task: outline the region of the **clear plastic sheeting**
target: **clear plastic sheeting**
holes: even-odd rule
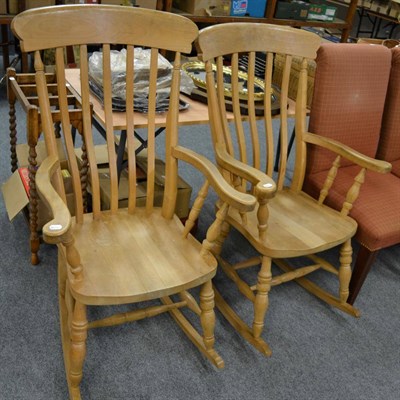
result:
[[[148,108],[149,81],[150,73],[151,50],[139,48],[134,48],[134,82],[135,86],[134,95],[134,110],[142,112],[147,112]],[[114,110],[125,110],[126,92],[126,61],[127,53],[125,48],[119,51],[115,50],[110,51],[111,69],[111,75],[113,106]],[[156,112],[163,112],[167,110],[168,106],[173,67],[169,61],[160,54],[158,55],[157,93],[156,100]],[[102,52],[94,52],[89,58],[89,71],[91,82],[91,88],[96,95],[101,99],[103,98],[103,56]],[[184,78],[182,81],[181,90],[186,93],[190,93],[192,89],[192,83]]]

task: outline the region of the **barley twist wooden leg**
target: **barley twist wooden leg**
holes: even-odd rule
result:
[[[86,306],[76,301],[75,305],[71,327],[71,336],[70,351],[69,355],[70,359],[69,380],[70,388],[70,395],[73,400],[77,400],[81,399],[79,386],[82,379],[82,373],[86,350],[86,342],[88,325],[86,315]]]
[[[264,256],[262,260],[261,268],[258,274],[257,288],[257,292],[254,303],[254,312],[253,329],[253,333],[255,338],[259,338],[261,334],[264,327],[264,321],[266,312],[268,308],[269,303],[268,294],[270,290],[272,277],[271,272],[271,259]]]
[[[352,250],[351,240],[347,240],[342,246],[340,250],[340,256],[339,279],[339,297],[341,302],[346,302],[348,298],[349,294],[349,285],[351,277]]]
[[[205,346],[207,350],[213,349],[215,341],[214,334],[215,323],[214,302],[214,293],[211,281],[207,281],[202,287],[200,293],[200,305],[201,313],[200,317],[203,330],[203,341]]]
[[[56,122],[55,124],[54,122],[54,127],[55,137],[57,138],[61,138],[61,122]]]
[[[28,166],[29,174],[29,187],[30,193],[29,214],[30,236],[31,262],[32,265],[37,265],[39,261],[38,253],[40,245],[40,241],[38,233],[38,196],[36,188],[36,183],[35,179],[36,177],[37,163],[36,158],[37,156],[35,146],[29,146],[29,168]]]
[[[87,198],[87,190],[88,168],[88,160],[85,142],[83,140],[81,148],[82,150],[82,157],[81,155],[82,162],[80,172],[80,176],[82,192],[83,206],[85,213],[88,209]]]
[[[15,100],[11,101],[9,101],[9,122],[10,138],[10,142],[11,164],[11,172],[14,172],[18,167],[18,163],[16,151],[17,136],[16,123],[16,122]]]

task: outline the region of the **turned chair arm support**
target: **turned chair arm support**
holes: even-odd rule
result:
[[[392,165],[388,162],[381,160],[374,159],[363,154],[355,150],[350,147],[335,140],[325,137],[320,136],[314,133],[306,132],[304,135],[304,140],[308,143],[320,146],[329,150],[349,160],[363,168],[373,171],[381,173],[387,173],[391,171]]]
[[[216,159],[218,165],[235,175],[246,180],[254,185],[257,198],[269,199],[275,196],[276,189],[276,185],[273,179],[260,170],[243,163],[231,156],[222,145],[218,144],[216,146]]]
[[[59,165],[58,157],[54,156],[48,156],[41,164],[36,174],[36,183],[39,195],[50,210],[54,218],[43,227],[43,234],[45,241],[54,244],[63,242],[68,235],[68,231],[71,225],[71,215],[65,203],[51,184],[51,178]]]
[[[232,157],[226,150],[224,146],[217,144],[216,147],[216,157],[218,165],[233,174],[253,184],[254,190],[254,195],[256,196],[258,204],[257,214],[259,238],[261,241],[265,241],[268,224],[269,213],[268,206],[268,201],[274,197],[277,188],[274,180],[263,172],[253,167],[247,165]],[[241,216],[243,225],[247,225],[247,218],[245,214],[241,213]]]
[[[207,158],[181,146],[177,146],[172,150],[173,156],[192,165],[204,175],[222,201],[243,212],[251,211],[255,208],[256,202],[255,197],[249,194],[243,193],[236,190],[225,180],[216,166],[209,160]]]

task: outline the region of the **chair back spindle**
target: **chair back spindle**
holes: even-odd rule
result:
[[[139,73],[143,73],[144,79],[148,79],[148,90],[145,94],[147,103],[147,127],[142,129],[141,134],[147,142],[146,177],[146,212],[151,213],[154,207],[155,189],[155,139],[157,108],[159,97],[160,60],[161,50],[170,52],[173,56],[170,81],[169,110],[167,114],[166,139],[166,164],[163,209],[164,217],[172,218],[175,209],[177,173],[177,162],[173,157],[169,157],[172,146],[177,144],[177,126],[178,120],[181,52],[191,52],[188,37],[193,41],[196,35],[196,27],[186,18],[178,28],[174,25],[174,18],[163,18],[163,23],[156,26],[154,14],[142,9],[127,13],[122,19],[130,17],[129,30],[122,32],[113,29],[121,23],[121,14],[114,6],[97,6],[91,10],[90,16],[84,15],[84,6],[68,6],[60,8],[60,14],[64,16],[58,20],[57,14],[36,13],[35,22],[36,28],[32,27],[32,36],[23,38],[22,45],[25,51],[42,50],[56,45],[56,64],[57,86],[61,115],[64,145],[68,159],[68,168],[72,176],[73,186],[76,202],[75,208],[76,222],[82,223],[85,203],[82,197],[81,173],[76,157],[74,140],[70,119],[66,87],[67,81],[64,55],[66,46],[76,46],[80,64],[79,68],[80,82],[79,93],[82,105],[82,140],[88,163],[93,219],[100,218],[102,209],[101,195],[104,185],[109,185],[110,212],[115,215],[119,207],[119,175],[116,150],[116,133],[114,123],[113,89],[117,78],[113,63],[114,51],[112,45],[123,46],[126,52],[126,61],[125,70],[126,78],[125,113],[126,145],[125,156],[128,162],[123,171],[128,180],[128,212],[133,213],[136,207],[137,181],[135,146],[135,124],[134,101],[140,90],[136,88]],[[91,106],[90,66],[88,60],[91,55],[88,50],[89,45],[98,45],[101,56],[105,143],[107,147],[108,168],[107,173],[109,183],[104,183],[105,177],[104,169],[99,168],[96,156],[96,146],[102,139],[94,137],[90,110]],[[48,153],[57,154],[49,101],[42,100],[41,109]],[[75,21],[71,33],[64,41],[59,39],[55,42],[52,38],[59,29],[58,23],[64,24],[66,14],[71,14]],[[38,51],[35,60],[38,90],[47,91],[45,84],[44,66]],[[139,51],[147,51],[149,56],[148,72],[136,70],[135,53]],[[65,198],[61,176],[58,172],[54,178],[57,191]],[[104,25],[99,33],[99,21],[104,21]],[[82,9],[81,21],[76,11]],[[41,36],[44,38],[40,43],[36,38]],[[91,42],[96,36],[96,43]]]

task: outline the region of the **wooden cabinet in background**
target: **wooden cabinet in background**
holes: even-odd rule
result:
[[[285,19],[281,19],[275,18],[275,13],[278,1],[279,0],[268,0],[267,3],[264,17],[260,18],[250,17],[220,16],[197,16],[187,14],[183,14],[197,23],[211,24],[215,24],[227,22],[254,22],[269,23],[281,25],[287,25],[297,27],[309,26],[310,27],[321,27],[339,29],[342,31],[341,38],[341,42],[347,42],[352,25],[354,16],[357,8],[357,0],[351,0],[349,4],[342,4],[348,7],[345,20],[336,19],[331,22]],[[157,0],[157,9],[172,12],[172,0]]]

